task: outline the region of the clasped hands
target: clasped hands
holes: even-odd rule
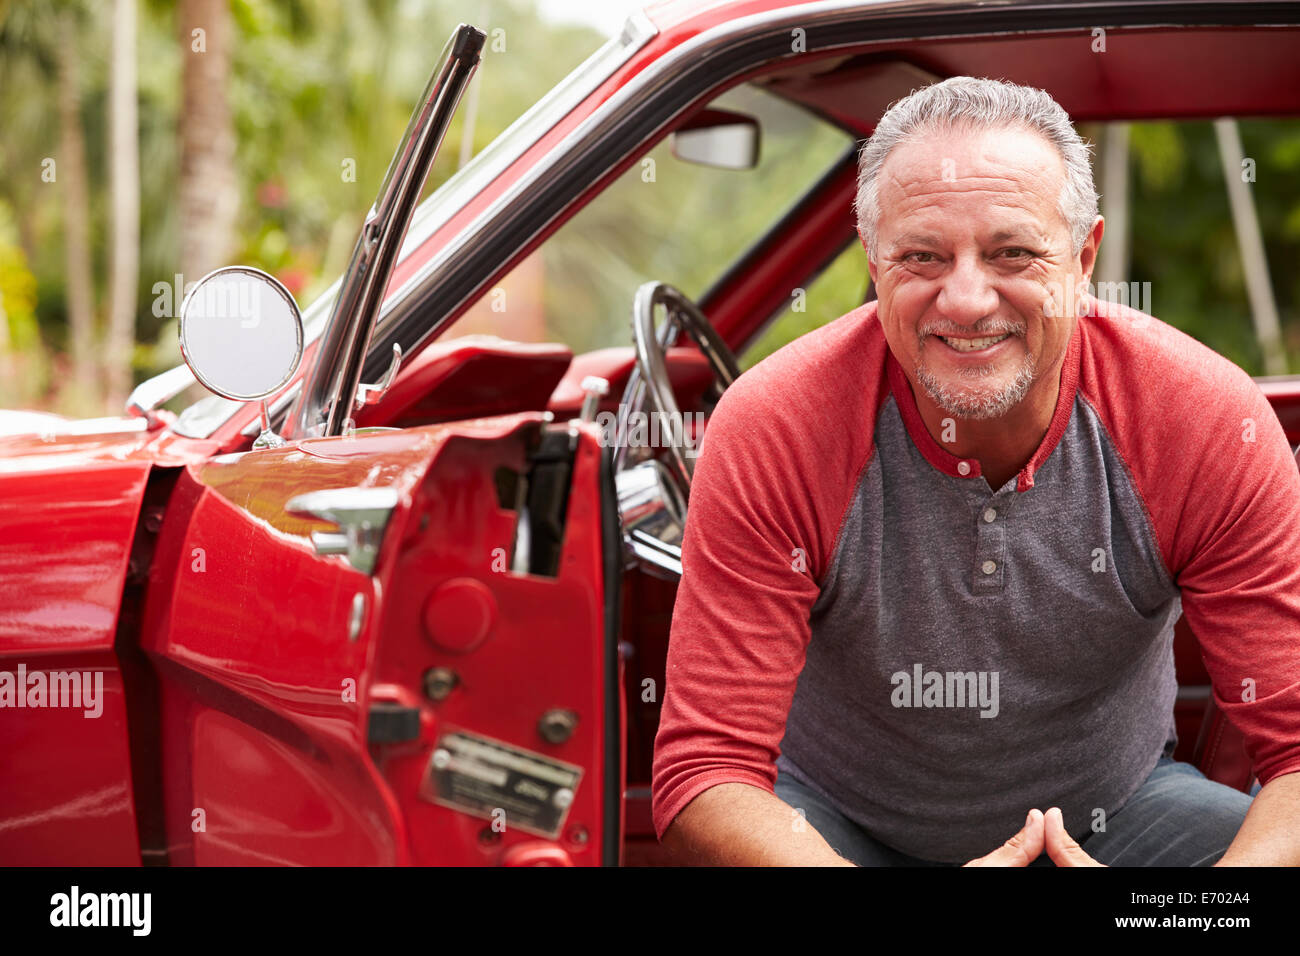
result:
[[[1049,857],[1058,867],[1103,866],[1086,853],[1065,829],[1060,809],[1053,807],[1045,814],[1036,809],[1030,810],[1022,829],[999,848],[984,856],[971,861],[964,866],[991,866],[1026,867],[1046,850]]]

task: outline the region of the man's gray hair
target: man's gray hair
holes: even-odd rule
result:
[[[1065,168],[1065,181],[1057,204],[1069,227],[1075,256],[1080,252],[1098,215],[1098,202],[1089,155],[1090,145],[1079,136],[1063,108],[1046,91],[998,80],[960,76],[914,91],[889,107],[860,152],[857,194],[855,204],[858,230],[871,257],[875,259],[879,208],[878,174],[888,155],[906,138],[914,134],[964,127],[975,129],[1023,128],[1039,133],[1059,152]]]

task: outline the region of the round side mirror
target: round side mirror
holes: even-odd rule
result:
[[[253,267],[234,266],[219,269],[203,277],[185,297],[179,312],[179,335],[183,358],[199,382],[215,394],[228,399],[246,401],[265,399],[289,383],[301,361],[304,337],[302,315],[290,292],[277,279]]]

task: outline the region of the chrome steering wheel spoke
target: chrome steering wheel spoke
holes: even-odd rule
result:
[[[668,424],[667,437],[659,430],[667,454],[660,459],[652,453],[642,456],[626,445],[619,445],[614,454],[615,477],[619,493],[619,509],[628,561],[655,575],[675,579],[681,575],[681,546],[685,523],[685,513],[694,467],[694,456],[687,453],[685,423],[672,389],[666,355],[684,329],[707,359],[720,392],[726,389],[741,374],[734,356],[696,304],[681,292],[666,283],[647,282],[637,290],[632,311],[633,336],[637,363],[620,404],[618,435],[626,435],[630,415],[646,410],[660,414],[659,422]],[[656,308],[663,306],[668,316],[657,331],[654,322]]]

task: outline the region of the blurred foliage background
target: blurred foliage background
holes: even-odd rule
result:
[[[545,19],[530,0],[0,0],[0,407],[42,408],[73,415],[116,414],[132,384],[180,362],[174,316],[182,285],[232,261],[254,265],[279,277],[306,307],[341,272],[400,135],[446,37],[459,21],[473,22],[490,34],[471,109],[462,104],[427,186],[431,192],[606,40],[592,28]],[[758,115],[763,127],[763,159],[756,170],[734,172],[682,164],[661,144],[570,222],[498,287],[513,296],[507,312],[478,307],[447,334],[492,330],[508,338],[562,340],[577,351],[630,343],[628,308],[640,281],[663,278],[697,297],[852,143],[846,135],[769,94],[742,87],[716,104]],[[1255,330],[1213,126],[1195,122],[1132,124],[1126,146],[1131,250],[1119,275],[1152,285],[1151,311],[1260,375],[1268,368]],[[1300,354],[1300,123],[1243,119],[1239,135],[1254,166],[1253,196],[1281,325],[1284,369]],[[864,301],[867,273],[863,253],[854,243],[774,321],[741,358],[745,366]],[[1109,131],[1099,125],[1083,132],[1102,143]]]
[[[605,41],[594,28],[544,21],[528,0],[457,2],[426,0],[0,0],[0,407],[44,408],[75,416],[118,413],[131,384],[180,362],[174,319],[176,275],[191,283],[218,266],[244,262],[275,274],[305,306],[341,273],[403,129],[443,45],[458,22],[467,21],[498,31],[498,50],[484,67],[472,140],[463,145],[466,108],[460,108],[425,190],[432,191],[456,170],[463,150],[474,155]],[[113,196],[123,190],[112,134],[113,51],[121,38],[119,7],[134,15],[134,76],[119,83],[134,87],[138,119],[138,263],[130,291],[131,349],[119,357],[109,354],[114,256]],[[174,287],[166,302],[158,283]]]

